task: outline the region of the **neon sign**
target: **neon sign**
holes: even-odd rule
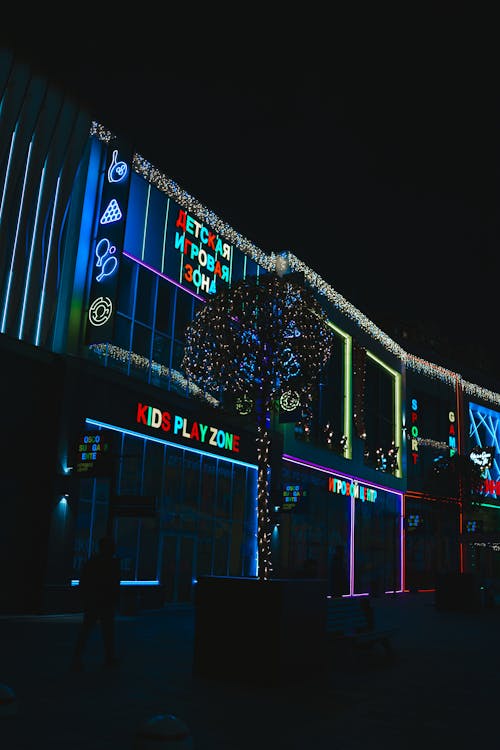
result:
[[[221,238],[184,210],[179,209],[176,222],[175,247],[180,253],[180,280],[184,283],[195,287],[197,291],[212,294],[216,293],[216,279],[229,285],[231,277],[232,246]]]
[[[279,510],[286,511],[294,509],[302,498],[307,497],[307,490],[304,490],[301,485],[295,485],[287,484],[283,486],[282,495],[282,503]]]
[[[350,480],[333,476],[328,476],[328,491],[333,493],[351,497],[355,499],[359,499],[363,502],[367,501],[375,503],[378,494],[376,489],[362,484],[357,480],[354,479]]]
[[[413,462],[413,465],[416,465],[418,457],[418,450],[419,452],[418,441],[419,432],[418,425],[418,402],[416,398],[411,399],[411,454]]]
[[[188,440],[197,443],[206,445],[236,453],[240,450],[240,435],[229,432],[219,427],[206,424],[199,421],[145,404],[137,402],[136,422]]]
[[[110,158],[108,153],[108,163],[105,175],[98,215],[100,216],[93,242],[92,261],[92,276],[87,319],[86,343],[103,343],[112,339],[113,332],[117,284],[124,234],[125,216],[124,209],[128,199],[129,179],[130,167],[119,155],[119,150],[115,147]]]
[[[85,475],[91,477],[109,475],[111,470],[111,462],[110,441],[108,433],[104,431],[88,431],[78,437],[75,460],[75,469],[77,475]]]
[[[448,439],[449,453],[450,457],[454,455],[457,449],[456,445],[455,424],[455,415],[453,411],[450,411],[448,416],[449,420],[449,430]]]

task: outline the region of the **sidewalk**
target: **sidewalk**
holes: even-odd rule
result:
[[[122,664],[116,672],[101,668],[102,648],[98,631],[89,645],[86,671],[81,674],[68,671],[80,616],[75,614],[0,618],[0,682],[13,690],[17,699],[17,715],[0,717],[0,747],[4,750],[133,750],[138,731],[147,720],[158,714],[174,714],[190,728],[194,750],[262,750],[275,749],[353,750],[357,748],[449,748],[467,748],[497,733],[500,615],[498,608],[473,614],[437,611],[433,594],[388,595],[374,600],[377,621],[400,627],[393,641],[396,654],[394,661],[386,663],[381,652],[362,657],[357,653],[330,667],[327,685],[302,684],[256,689],[252,687],[192,677],[194,610],[187,606],[118,617],[117,634]],[[157,742],[152,747],[176,747]]]

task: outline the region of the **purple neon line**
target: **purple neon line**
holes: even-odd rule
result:
[[[338,471],[303,459],[299,459],[288,454],[283,454],[283,460],[315,469],[324,473],[337,475],[350,480],[354,479],[368,486],[374,487],[383,491],[399,496],[400,506],[400,588],[395,592],[400,594],[403,590],[403,578],[404,574],[403,570],[404,556],[403,545],[404,541],[403,536],[403,493],[374,483],[369,482],[359,477],[348,475]],[[350,592],[349,596],[360,596],[368,594],[354,594],[354,508],[355,498],[351,498],[351,519],[350,542]],[[391,591],[384,593],[394,593]]]
[[[388,488],[386,486],[375,484],[357,476],[345,474],[335,469],[330,468],[302,459],[297,458],[287,454],[282,455],[283,460],[303,465],[316,469],[325,473],[334,474],[350,480],[354,479],[362,483],[367,486],[374,487],[383,491],[398,495],[402,498],[402,492]]]
[[[352,596],[354,593],[354,567],[355,563],[354,556],[354,535],[355,513],[355,498],[351,496],[351,507],[350,540],[350,548],[349,552],[350,560],[350,595]]]
[[[136,257],[124,251],[122,255],[130,259],[135,262],[176,286],[191,295],[197,299],[202,302],[206,302],[206,299],[202,297],[183,286],[183,285],[157,270]]]

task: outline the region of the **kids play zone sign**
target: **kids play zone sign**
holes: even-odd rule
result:
[[[215,452],[223,450],[237,457],[240,452],[240,435],[226,430],[216,425],[206,423],[193,418],[139,402],[136,411],[136,423],[156,430],[163,436],[167,435],[175,442],[189,443],[191,447]]]

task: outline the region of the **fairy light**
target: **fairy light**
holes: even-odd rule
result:
[[[297,277],[272,273],[239,280],[230,288],[224,288],[206,301],[187,328],[182,368],[187,378],[203,390],[219,394],[222,402],[228,397],[238,402],[254,406],[257,428],[258,482],[257,500],[259,567],[259,579],[266,580],[271,574],[271,541],[272,533],[270,511],[270,411],[285,392],[296,391],[301,409],[304,431],[308,431],[312,412],[312,394],[321,370],[331,356],[336,336],[327,323],[327,317],[310,289],[303,286]],[[320,339],[323,346],[316,345]]]
[[[354,323],[385,349],[399,359],[405,367],[425,376],[442,381],[457,388],[461,386],[464,392],[472,396],[500,406],[500,394],[464,380],[461,375],[411,354],[407,352],[324,280],[320,275],[311,269],[291,252],[286,252],[287,265],[290,270],[303,273],[305,281],[343,315]],[[166,176],[143,157],[136,153],[133,157],[132,168],[140,175],[209,226],[232,242],[238,249],[267,271],[275,271],[277,258],[283,257],[283,253],[266,253],[236,231],[213,212],[198,201],[174,181]],[[94,120],[90,129],[90,135],[108,143],[115,137],[110,131]]]
[[[118,346],[107,343],[90,344],[89,350],[101,358],[109,357],[124,364],[131,363],[135,368],[144,370],[151,369],[152,375],[170,380],[178,385],[184,390],[188,391],[190,394],[205,400],[213,406],[219,406],[220,402],[212,396],[201,389],[193,383],[190,382],[179,372],[153,360],[151,361],[147,358]]]

